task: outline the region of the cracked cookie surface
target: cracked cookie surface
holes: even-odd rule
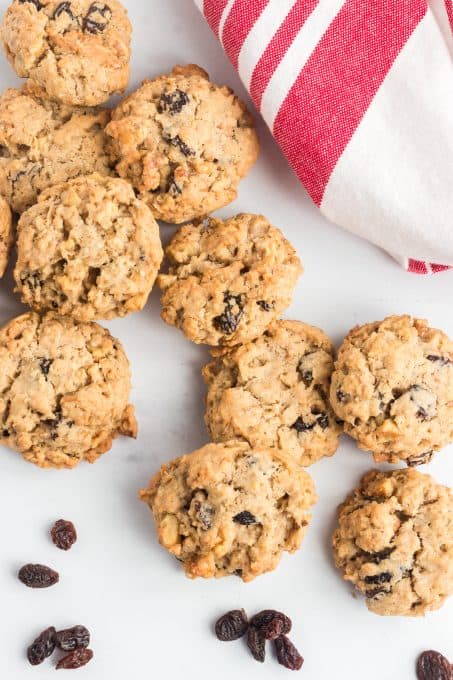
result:
[[[14,0],[5,13],[1,28],[1,35],[6,55],[19,77],[29,78],[30,82],[43,88],[48,97],[68,104],[92,106],[105,102],[111,94],[125,91],[129,77],[129,66],[131,26],[125,9],[118,0],[99,1],[91,0]]]
[[[44,468],[73,468],[82,460],[93,462],[103,453],[110,449],[114,438],[119,434],[135,436],[137,427],[132,406],[128,404],[130,385],[129,362],[118,340],[96,323],[78,323],[69,318],[50,313],[43,316],[30,312],[12,320],[0,330],[0,360],[2,367],[0,379],[0,443],[22,453],[26,460]]]
[[[231,439],[243,439],[253,446],[275,447],[288,453],[304,466],[312,464],[322,457],[332,455],[337,449],[341,428],[328,402],[330,382],[334,359],[334,348],[328,337],[319,329],[298,321],[277,320],[272,323],[262,336],[247,344],[233,348],[217,357],[203,368],[203,375],[208,385],[205,421],[212,441],[227,441]]]
[[[366,604],[371,611],[381,615],[417,616],[439,608],[447,597],[453,593],[453,495],[450,489],[437,483],[429,476],[412,469],[404,469],[389,472],[371,471],[363,477],[360,484],[339,508],[337,528],[333,536],[333,549],[336,566],[340,569],[345,580],[350,581],[366,598]]]
[[[276,567],[284,551],[293,552],[299,548],[310,518],[308,511],[316,500],[313,482],[307,473],[289,456],[280,451],[262,448],[252,449],[244,442],[233,441],[223,444],[209,444],[198,450],[164,465],[151,481],[149,488],[141,491],[141,497],[149,506],[154,516],[160,543],[182,562],[186,575],[190,577],[220,577],[235,574],[248,581]]]
[[[106,139],[104,128],[110,118],[110,112],[106,109],[72,107],[44,99],[42,91],[28,84],[20,89],[8,89],[0,97],[0,193],[8,200],[14,212],[21,213],[36,202],[39,193],[50,186],[79,176],[98,172],[104,175],[111,174],[110,161],[105,149]]]
[[[11,210],[6,200],[0,195],[0,279],[3,275],[8,265],[9,255],[13,241],[13,227]]]
[[[214,218],[209,218],[186,225],[179,229],[166,249],[168,273],[158,276],[158,284],[162,290],[162,318],[168,323],[181,329],[190,340],[215,346],[231,346],[249,341],[262,334],[272,321],[290,305],[293,290],[302,271],[302,267],[294,249],[278,229],[272,226],[263,215],[240,214],[224,221]]]
[[[360,448],[372,451],[376,461],[405,462],[409,465],[418,465],[429,461],[433,453],[453,441],[453,343],[444,332],[429,327],[426,321],[405,316],[393,316],[381,321],[354,328],[344,340],[339,350],[331,385],[331,403],[338,417],[344,420],[344,430],[358,441]]]
[[[130,184],[121,179],[92,175],[55,186],[41,193],[38,203],[22,214],[17,227],[18,238],[17,245],[18,257],[14,275],[22,301],[38,311],[52,309],[81,321],[112,318],[142,309],[147,300],[163,256],[158,226],[147,206],[136,197]]]
[[[203,216],[233,201],[236,197],[238,184],[258,158],[259,146],[252,119],[244,105],[228,87],[219,87],[210,82],[206,73],[195,65],[175,66],[171,73],[143,83],[141,87],[121,102],[112,114],[112,120],[106,129],[112,140],[110,147],[118,174],[131,182],[148,204],[156,218],[173,223],[179,223]]]

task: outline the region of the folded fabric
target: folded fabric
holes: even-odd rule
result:
[[[444,270],[453,265],[453,0],[282,0],[195,0],[240,75],[254,102],[298,177],[321,212],[333,222],[385,249],[409,271],[424,274]]]

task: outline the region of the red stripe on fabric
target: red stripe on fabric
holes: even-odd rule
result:
[[[315,49],[290,90],[275,119],[273,133],[293,168],[316,204],[320,204],[328,181],[335,166],[400,51],[427,11],[427,0],[388,0],[384,3],[359,0],[347,0],[344,4]]]
[[[276,32],[257,63],[253,72],[250,84],[250,93],[253,100],[259,110],[263,94],[272,76],[295,38],[303,25],[320,0],[297,0]]]
[[[452,31],[453,33],[453,0],[445,0],[445,5],[447,14]]]
[[[203,7],[203,13],[208,23],[215,34],[219,38],[219,28],[221,19],[225,8],[227,4],[228,0],[204,0]]]
[[[239,54],[244,42],[253,26],[270,0],[240,0],[236,0],[231,9],[225,22],[221,39],[225,50],[235,68],[238,68],[238,62]]]
[[[431,268],[433,273],[436,273],[444,271],[451,269],[451,267],[444,265],[442,265],[431,263]]]

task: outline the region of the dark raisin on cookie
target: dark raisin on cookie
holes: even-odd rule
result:
[[[446,366],[453,363],[453,361],[449,358],[438,355],[429,354],[426,358],[430,361],[434,363],[438,363],[441,366]]]
[[[88,33],[97,34],[104,31],[112,16],[112,11],[108,5],[100,2],[93,2],[90,6],[86,15],[83,20],[83,30]]]
[[[244,609],[240,609],[236,610],[232,610],[226,613],[218,619],[215,625],[215,632],[218,639],[222,641],[232,641],[241,638],[246,632],[248,628],[248,620]]]
[[[233,521],[239,524],[244,525],[249,525],[256,524],[257,522],[256,518],[253,514],[246,510],[237,514],[233,517]]]
[[[409,457],[406,462],[409,467],[416,467],[416,466],[429,463],[433,456],[433,450],[429,450],[431,451],[424,452],[420,454]]]
[[[66,551],[70,549],[77,539],[77,533],[73,523],[70,521],[62,519],[56,521],[51,530],[51,537],[55,546]]]
[[[39,363],[40,369],[44,376],[47,376],[49,372],[50,367],[53,362],[54,361],[50,359],[42,358]]]
[[[236,331],[243,314],[243,304],[242,295],[234,295],[228,292],[224,293],[224,312],[220,315],[214,317],[213,322],[214,327],[220,332],[229,335]]]
[[[263,610],[251,618],[250,624],[257,628],[263,637],[268,640],[273,640],[282,635],[289,633],[292,627],[292,622],[286,615],[281,612],[274,610]]]
[[[273,308],[273,304],[268,302],[264,300],[260,300],[255,303],[262,309],[262,310],[267,312],[272,310]]]
[[[291,670],[298,670],[302,667],[304,660],[294,645],[284,634],[274,640],[278,663]]]
[[[450,680],[453,676],[453,668],[447,658],[438,652],[433,650],[428,650],[419,655],[417,662],[416,671],[418,680]]]
[[[183,155],[187,157],[195,155],[195,151],[190,148],[181,138],[179,135],[172,137],[168,136],[164,138],[166,142],[179,149]]]
[[[173,115],[179,113],[185,105],[189,102],[189,98],[187,94],[183,91],[178,88],[174,91],[169,93],[165,93],[161,95],[157,108],[158,112],[162,113],[166,111]]]
[[[28,660],[31,665],[38,665],[40,664],[53,653],[56,645],[56,638],[55,640],[56,631],[54,627],[49,627],[40,633],[39,635],[27,649],[27,656]]]
[[[385,559],[386,559],[392,554],[395,549],[390,547],[374,553],[363,551],[362,552],[366,559],[366,562],[376,564],[378,564]]]
[[[392,578],[392,574],[389,572],[385,572],[375,575],[371,575],[365,576],[364,581],[367,584],[379,584],[388,583]]]
[[[71,11],[70,6],[71,8],[71,3],[67,1],[60,3],[55,10],[53,15],[53,19],[57,19],[58,17],[64,13],[66,13],[73,20],[74,16]]]
[[[19,0],[20,5],[21,4],[25,4],[28,3],[33,5],[36,7],[37,11],[41,10],[43,6],[42,5],[39,1],[40,0]]]
[[[259,630],[255,627],[250,625],[247,632],[247,644],[249,649],[252,654],[253,658],[258,662],[263,663],[265,659],[265,638],[261,634]]]
[[[348,395],[341,390],[337,390],[336,395],[337,400],[341,403],[345,403],[348,399]]]

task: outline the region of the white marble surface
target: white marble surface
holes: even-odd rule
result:
[[[184,577],[176,561],[157,545],[149,512],[137,499],[137,489],[145,484],[161,462],[203,444],[207,438],[202,419],[204,390],[199,369],[208,356],[206,349],[193,345],[161,321],[156,291],[143,312],[107,325],[124,343],[132,364],[135,402],[140,426],[138,441],[121,440],[94,466],[85,464],[72,471],[44,471],[22,461],[20,455],[2,449],[0,464],[0,677],[5,680],[46,679],[53,671],[49,663],[33,668],[27,664],[23,651],[35,634],[52,623],[59,628],[81,622],[91,629],[95,660],[76,675],[89,679],[129,680],[183,677],[187,680],[220,680],[288,677],[271,657],[263,667],[252,660],[241,642],[222,644],[213,637],[210,627],[215,618],[229,608],[243,606],[251,613],[267,606],[283,609],[294,619],[294,639],[306,660],[300,676],[307,680],[412,680],[416,655],[425,648],[436,648],[453,657],[453,600],[425,619],[380,618],[368,612],[335,571],[328,548],[337,505],[373,462],[345,437],[335,458],[322,461],[311,469],[320,495],[313,522],[300,553],[283,559],[279,569],[244,586],[237,578],[191,582]],[[302,319],[325,329],[337,343],[354,324],[406,312],[427,318],[453,335],[452,304],[453,272],[427,278],[406,274],[383,252],[325,222],[310,203],[263,125],[259,123],[262,151],[260,161],[242,185],[238,201],[220,212],[261,211],[280,227],[296,247],[306,268],[287,318]],[[190,0],[128,0],[134,31],[131,87],[179,62],[198,62],[217,80],[243,91],[230,64]],[[60,584],[48,590],[31,592],[14,578],[19,565],[29,561],[48,563],[61,572]],[[80,540],[68,554],[55,549],[48,539],[48,527],[59,516],[75,521]],[[441,452],[427,470],[443,483],[453,484],[453,447]],[[9,275],[0,285],[0,323],[20,311]],[[17,83],[4,58],[0,58],[1,86]],[[161,230],[165,241],[173,230],[166,225]]]

